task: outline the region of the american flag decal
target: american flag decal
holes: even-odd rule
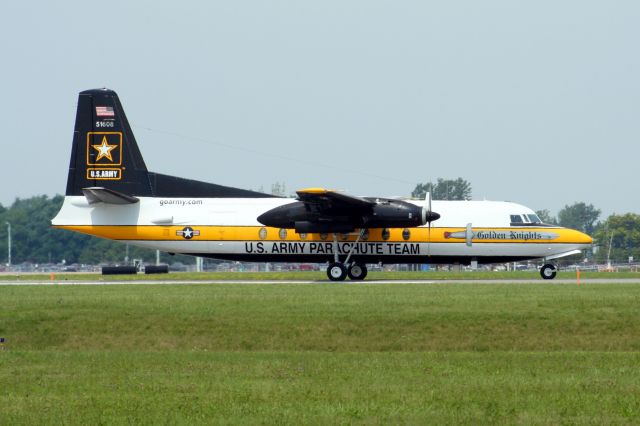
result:
[[[104,106],[96,106],[96,116],[101,117],[114,117],[114,111],[112,107]]]

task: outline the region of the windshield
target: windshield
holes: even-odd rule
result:
[[[542,223],[542,222],[539,217],[535,214],[528,214],[528,219],[529,217],[530,222],[535,223]]]

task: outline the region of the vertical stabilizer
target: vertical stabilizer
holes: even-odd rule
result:
[[[110,89],[94,89],[81,92],[79,95],[71,158],[67,184],[66,195],[83,195],[82,189],[89,187],[102,187],[133,196],[151,196],[153,192],[148,172],[117,94]]]

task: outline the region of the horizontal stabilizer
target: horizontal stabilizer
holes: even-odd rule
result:
[[[101,187],[90,187],[88,188],[83,188],[82,191],[90,204],[94,204],[100,202],[119,205],[132,204],[139,202],[138,198],[121,193],[117,191]]]

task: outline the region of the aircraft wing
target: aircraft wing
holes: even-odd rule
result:
[[[357,211],[369,211],[376,205],[375,201],[370,200],[355,196],[349,195],[335,191],[322,188],[310,188],[297,191],[298,199],[313,210],[323,212],[334,210],[348,210],[352,212]]]
[[[297,191],[298,201],[278,206],[258,216],[257,221],[267,226],[288,229],[294,229],[299,233],[325,233],[350,232],[359,228],[416,227],[424,224],[426,215],[422,213],[424,208],[404,201],[381,198],[363,198],[321,188],[309,188]]]

